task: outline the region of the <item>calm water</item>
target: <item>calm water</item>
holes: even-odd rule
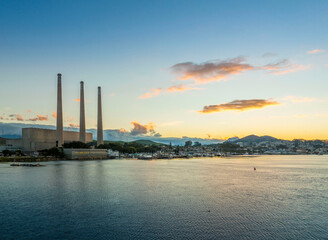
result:
[[[11,167],[7,164],[0,164],[0,239],[328,239],[328,156],[262,156],[254,157],[171,160],[146,161],[128,160],[46,162],[44,167],[37,168]]]

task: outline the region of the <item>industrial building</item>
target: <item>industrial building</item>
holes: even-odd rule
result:
[[[54,147],[56,147],[57,135],[56,130],[43,129],[37,128],[23,128],[22,131],[22,143],[21,145],[23,149],[23,151],[37,151]],[[63,136],[64,142],[80,141],[79,140],[79,132],[67,131],[63,131]],[[86,133],[86,142],[91,142],[93,141],[92,137],[92,133]]]
[[[21,147],[24,152],[32,152],[55,147],[61,147],[65,142],[80,141],[86,143],[93,141],[92,133],[86,133],[85,118],[84,89],[84,82],[80,81],[80,132],[67,131],[63,131],[63,114],[62,91],[62,76],[59,72],[57,75],[57,107],[56,130],[43,129],[37,128],[22,128],[22,138],[14,141],[9,139],[7,144],[15,145]],[[106,150],[103,151],[98,149],[85,149],[85,151],[81,151],[81,149],[72,149],[68,150],[64,150],[71,158],[78,159],[84,159],[89,158],[93,159],[106,158],[107,154]],[[97,146],[103,143],[102,110],[101,99],[101,87],[98,87],[98,102],[97,133]]]

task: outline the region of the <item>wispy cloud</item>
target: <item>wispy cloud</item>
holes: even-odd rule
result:
[[[148,92],[144,94],[139,97],[140,99],[149,98],[150,98],[157,95],[161,93],[162,89],[160,88],[156,88],[158,89],[151,89],[150,92]]]
[[[201,90],[204,88],[192,87],[188,85],[179,84],[181,85],[173,86],[169,87],[166,91],[167,92],[184,92],[190,90]]]
[[[289,64],[287,60],[284,60],[276,64],[269,64],[264,66],[264,67],[266,70],[270,70],[269,73],[276,75],[282,75],[298,71],[303,70],[309,69],[312,66],[310,65],[291,64]]]
[[[239,74],[245,71],[253,70],[254,66],[249,65],[251,64],[244,63],[245,59],[246,58],[240,57],[236,58],[224,61],[208,62],[198,64],[191,62],[187,62],[175,64],[171,68],[172,71],[179,76],[178,80],[189,80],[191,79],[195,81],[195,83],[206,83],[215,81],[219,81],[225,78],[230,75]]]
[[[191,84],[187,85],[179,84],[181,85],[172,86],[166,89],[160,88],[155,89],[151,89],[151,91],[144,94],[138,97],[141,99],[150,98],[156,96],[160,94],[167,93],[179,92],[183,92],[191,90],[201,90],[205,88],[193,87]]]
[[[303,97],[291,96],[287,96],[283,98],[281,99],[285,101],[297,102],[295,103],[306,102],[312,102],[316,100],[316,99],[308,97]]]
[[[324,49],[314,49],[306,52],[309,54],[314,54],[326,52],[325,51]]]
[[[26,121],[48,121],[48,116],[45,116],[37,114],[38,115],[34,118],[32,118],[24,119],[22,115],[20,114],[11,114],[5,119],[9,120]]]
[[[249,100],[235,100],[231,102],[215,105],[210,105],[204,106],[203,110],[198,111],[201,113],[211,113],[215,112],[232,111],[242,111],[254,109],[258,109],[266,107],[266,106],[279,105],[280,103],[276,101],[271,100],[259,99],[253,99]]]
[[[28,119],[27,121],[48,121],[48,116],[45,116],[37,114],[37,117]]]
[[[292,63],[286,59],[284,59],[275,63],[271,63],[260,66],[253,65],[246,62],[246,58],[242,57],[238,57],[222,61],[210,61],[202,63],[185,62],[176,64],[170,68],[173,73],[178,76],[177,80],[182,81],[192,81],[193,83],[187,85],[183,84],[170,87],[166,89],[161,88],[151,89],[151,91],[140,96],[139,98],[150,98],[163,93],[182,92],[190,90],[198,90],[202,88],[196,88],[195,85],[206,84],[213,82],[219,82],[228,79],[228,77],[250,71],[259,70],[266,71],[271,74],[281,75],[307,69],[311,67],[310,65],[304,65]]]

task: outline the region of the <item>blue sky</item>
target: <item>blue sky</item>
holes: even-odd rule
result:
[[[328,113],[326,92],[328,67],[327,46],[328,1],[114,1],[0,1],[0,79],[1,83],[0,110],[5,122],[21,121],[7,116],[19,113],[24,119],[31,119],[37,115],[48,116],[48,120],[37,122],[43,124],[55,124],[55,119],[51,116],[56,108],[56,75],[59,71],[63,74],[65,125],[78,125],[78,102],[73,100],[79,98],[79,81],[85,81],[86,97],[87,129],[96,127],[96,96],[98,84],[103,88],[104,128],[132,130],[131,122],[135,121],[146,127],[149,122],[153,123],[157,132],[165,136],[187,136],[222,138],[252,134],[269,134],[284,138],[326,138],[328,130],[324,123],[328,120]],[[208,62],[228,61],[241,56],[245,57],[244,63],[258,68],[287,59],[288,63],[283,68],[294,69],[286,74],[271,74],[266,70],[243,71],[237,74],[230,74],[218,81],[193,85],[195,80],[181,81],[178,74],[172,70],[172,66],[179,63],[191,62],[199,67]],[[218,105],[240,100],[261,99],[280,102],[279,105],[241,111],[230,110],[204,114],[198,112],[208,105]],[[167,92],[168,87],[181,85],[197,89],[178,92]],[[153,97],[141,99],[142,94],[161,88],[161,92]],[[316,49],[317,53],[307,53]]]

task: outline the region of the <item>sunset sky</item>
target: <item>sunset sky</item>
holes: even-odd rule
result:
[[[160,134],[164,137],[194,137],[223,139],[236,136],[243,137],[251,134],[272,136],[285,139],[303,138],[308,139],[328,139],[328,1],[142,1],[30,1],[0,0],[0,122],[55,125],[56,95],[56,74],[62,72],[64,126],[79,126],[79,81],[85,81],[85,88],[87,128],[96,128],[97,86],[101,86],[103,95],[103,129],[120,129],[124,131],[135,131],[139,128],[146,129],[145,134]]]

